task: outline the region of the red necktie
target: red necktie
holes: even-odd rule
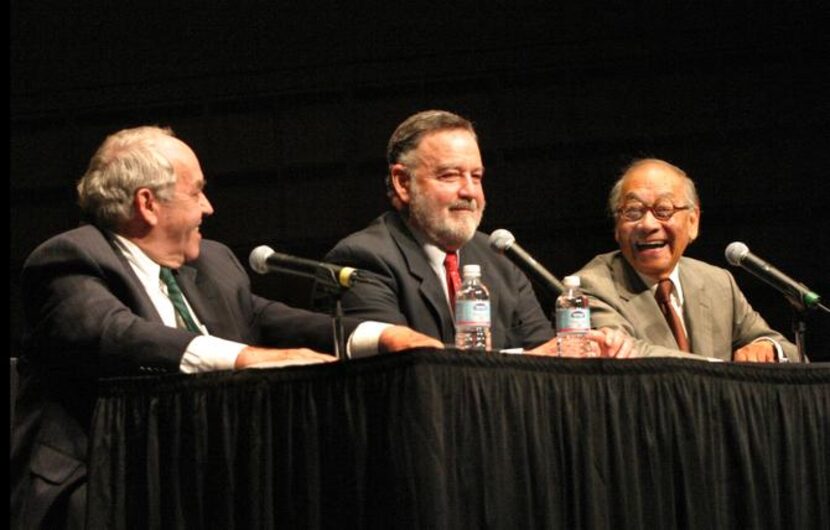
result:
[[[446,273],[447,284],[449,296],[450,306],[453,312],[455,309],[455,294],[460,289],[462,282],[459,272],[457,253],[451,252],[446,254],[444,265]]]
[[[666,278],[659,281],[655,295],[658,304],[677,342],[679,349],[686,352],[690,351],[689,344],[679,316],[672,305],[670,297],[673,287],[672,279]]]

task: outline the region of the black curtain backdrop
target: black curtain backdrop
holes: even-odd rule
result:
[[[44,239],[79,223],[73,186],[106,133],[145,123],[169,125],[199,154],[216,214],[203,225],[205,236],[227,242],[244,263],[253,247],[265,243],[280,251],[318,259],[342,237],[363,227],[388,207],[383,186],[385,145],[394,127],[413,111],[442,107],[469,117],[477,125],[487,171],[485,182],[488,204],[482,229],[508,228],[528,251],[560,278],[615,246],[605,208],[606,194],[621,168],[635,157],[656,156],[682,167],[698,182],[703,211],[701,236],[686,253],[725,267],[724,248],[735,239],[822,295],[829,296],[826,168],[830,166],[830,94],[828,8],[820,1],[786,0],[762,7],[747,1],[671,2],[667,0],[574,2],[526,0],[499,2],[316,2],[187,7],[162,3],[69,3],[13,0],[10,5],[10,354],[18,353],[22,324],[17,277],[26,256]],[[734,272],[751,303],[778,329],[792,338],[790,308],[779,294],[742,271]],[[258,292],[302,307],[309,304],[310,285],[293,277],[254,277]],[[808,351],[814,358],[828,352],[828,317],[815,315],[809,319]],[[539,293],[546,310],[553,306],[550,295]]]
[[[622,528],[751,529],[828,528],[830,520],[830,369],[816,365],[767,366],[670,359],[581,360],[457,352],[416,351],[317,367],[124,379],[104,383],[94,417],[89,490],[89,522],[96,528],[316,528],[511,529],[522,528],[613,529]]]

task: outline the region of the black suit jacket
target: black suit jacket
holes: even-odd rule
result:
[[[178,372],[184,349],[197,334],[165,326],[133,270],[108,235],[89,225],[56,236],[35,249],[24,264],[22,279],[26,327],[20,364],[21,386],[16,408],[10,470],[12,528],[37,528],[45,524],[49,513],[66,491],[85,479],[88,431],[96,395],[96,382],[100,377],[158,372]],[[306,346],[324,352],[333,352],[330,317],[297,309],[251,294],[248,275],[227,246],[203,239],[199,258],[179,269],[178,281],[193,309],[211,335],[248,344],[278,347]],[[343,323],[347,336],[359,322],[350,319]]]
[[[454,344],[454,329],[453,318],[440,280],[431,267],[424,252],[397,212],[387,212],[379,217],[366,228],[343,239],[326,255],[326,261],[354,267],[370,273],[371,282],[360,282],[344,294],[342,300],[344,313],[368,319],[405,325],[449,344]],[[488,237],[478,231],[472,240],[460,249],[460,264],[480,264],[482,269],[482,281],[489,288],[491,299],[492,337],[492,349],[523,347],[531,348],[550,340],[555,333],[550,322],[545,316],[525,275],[507,259],[489,248]]]

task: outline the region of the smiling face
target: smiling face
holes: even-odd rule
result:
[[[159,149],[172,164],[176,175],[176,180],[172,195],[169,199],[157,201],[156,223],[153,229],[156,235],[151,253],[155,260],[164,265],[176,268],[185,262],[195,260],[199,255],[201,238],[200,227],[203,217],[213,214],[213,209],[203,191],[205,180],[196,155],[187,145],[175,138],[163,138],[159,143]]]
[[[406,165],[398,163],[391,167],[392,180],[397,199],[409,209],[409,222],[424,233],[430,241],[446,251],[455,251],[472,238],[481,220],[485,206],[485,200],[482,182],[484,170],[477,142],[472,133],[464,129],[447,129],[426,134],[415,149],[409,154]]]
[[[617,214],[615,237],[625,258],[638,272],[656,280],[668,277],[680,259],[689,243],[698,236],[700,210],[697,205],[687,209],[677,210],[671,218],[665,221],[658,220],[652,211],[647,210],[640,220],[628,221]],[[649,207],[669,201],[675,207],[691,206],[683,176],[679,174],[668,165],[655,161],[636,166],[627,173],[623,180],[618,208],[645,206]]]

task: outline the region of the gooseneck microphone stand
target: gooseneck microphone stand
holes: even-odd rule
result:
[[[342,361],[348,360],[349,356],[346,348],[345,337],[342,320],[343,315],[341,298],[342,298],[343,289],[340,289],[339,292],[333,295],[334,301],[334,305],[332,322],[335,352],[335,356]]]
[[[807,316],[810,310],[819,309],[826,313],[830,313],[830,309],[821,303],[805,304],[800,300],[788,297],[788,300],[793,310],[792,327],[795,337],[797,349],[802,363],[809,363],[810,361],[806,352],[806,344]]]
[[[325,293],[332,302],[331,317],[332,315],[332,331],[334,346],[334,353],[336,358],[341,361],[345,361],[350,358],[347,351],[343,322],[342,296],[348,288],[341,285],[338,281],[333,271],[326,269],[320,269],[315,278],[315,289]]]

